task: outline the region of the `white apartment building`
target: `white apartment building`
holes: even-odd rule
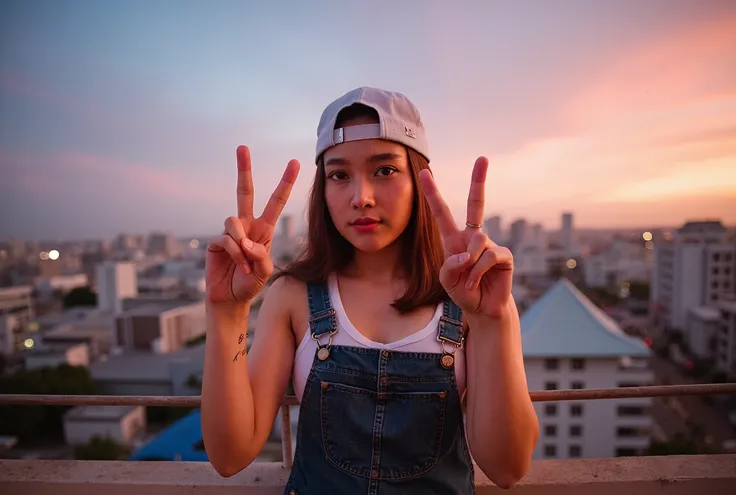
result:
[[[721,315],[718,309],[714,307],[702,306],[693,308],[688,311],[685,329],[685,336],[689,349],[697,356],[703,358],[707,358],[715,355],[718,345],[719,332],[721,320]]]
[[[137,275],[135,263],[131,262],[113,262],[104,262],[96,267],[96,282],[98,302],[98,308],[102,311],[116,313],[122,311],[122,303],[123,299],[138,297]]]
[[[32,297],[33,287],[28,285],[0,289],[0,354],[11,354],[23,348],[23,342],[28,336],[28,326],[34,317],[34,310]]]
[[[675,328],[684,330],[689,309],[701,306],[715,306],[721,295],[736,292],[736,244],[726,242],[726,230],[720,222],[689,222],[678,230],[673,242],[655,245],[655,253],[651,284],[651,295],[652,313],[657,324],[662,328]]]
[[[116,316],[115,323],[115,338],[117,346],[122,350],[131,351],[152,351],[158,353],[168,353],[177,351],[184,347],[188,341],[205,333],[206,329],[205,306],[204,301],[174,300],[165,299],[157,300],[147,300],[139,299],[126,301],[126,305],[132,306]]]
[[[40,344],[24,352],[25,364],[26,369],[36,369],[48,367],[55,368],[66,363],[71,366],[87,367],[90,361],[89,354],[89,346],[85,343],[76,343],[74,344]]]
[[[501,217],[496,215],[486,218],[483,223],[483,230],[485,234],[498,244],[505,245],[505,239],[503,239],[502,222]]]
[[[152,232],[148,238],[148,254],[160,254],[167,258],[173,257],[181,254],[182,248],[177,238],[169,234],[161,232]]]
[[[624,282],[641,281],[650,281],[652,269],[652,251],[646,247],[641,241],[631,241],[623,239],[616,239],[610,246],[608,250],[585,258],[584,263],[584,275],[586,285],[593,287],[607,287],[611,288],[620,287]]]
[[[569,255],[565,250],[559,249],[539,249],[528,247],[528,248],[519,250],[514,253],[514,278],[521,283],[528,279],[536,277],[545,277],[557,271],[564,271],[569,268],[567,264],[570,259]]]
[[[721,299],[717,305],[721,318],[716,340],[716,349],[715,354],[717,367],[722,371],[733,377],[736,377],[736,295]]]
[[[71,409],[64,414],[63,421],[64,436],[67,444],[76,445],[88,443],[94,436],[110,438],[124,444],[129,444],[137,437],[144,433],[146,423],[145,408],[141,406],[79,406]]]
[[[588,299],[569,280],[561,279],[524,313],[521,319],[524,361],[530,390],[609,388],[650,385],[654,379],[648,363],[650,352],[641,340],[626,335],[616,323]],[[576,401],[536,402],[535,406],[540,424],[540,437],[533,455],[533,459],[591,458],[640,455],[649,447],[652,424],[652,398]]]

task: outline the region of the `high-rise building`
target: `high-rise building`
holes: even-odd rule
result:
[[[572,250],[575,241],[574,239],[574,235],[573,214],[569,212],[562,213],[561,236],[561,243],[563,248],[567,250]]]
[[[534,248],[539,250],[543,250],[547,248],[547,237],[543,227],[540,223],[536,223],[531,226],[530,232],[527,239],[525,243],[526,245]]]
[[[134,298],[138,296],[137,278],[136,265],[132,262],[112,262],[108,261],[97,266],[96,271],[96,283],[98,303],[99,309],[106,312],[118,313],[122,311],[122,300],[128,298]]]
[[[616,322],[597,307],[568,280],[561,279],[523,313],[521,320],[524,362],[530,390],[593,389],[651,385],[654,375],[649,367],[650,349],[640,340],[626,335]],[[649,446],[652,423],[652,398],[638,398],[594,401],[535,402],[535,407],[540,425],[540,437],[533,454],[534,459],[613,457],[642,455]]]
[[[508,244],[510,249],[514,250],[520,248],[525,242],[527,238],[527,221],[523,219],[519,219],[511,223],[510,227],[509,238]]]
[[[148,241],[148,254],[154,255],[157,254],[163,255],[167,257],[173,257],[181,253],[181,248],[177,239],[173,236],[169,234],[159,232],[155,232],[150,234]]]
[[[736,377],[736,296],[731,295],[723,298],[718,302],[717,307],[721,318],[720,325],[717,331],[716,340],[716,353],[715,351],[716,364],[719,369],[733,377]]]
[[[283,214],[280,219],[281,229],[281,236],[285,239],[294,239],[294,232],[293,217],[287,214]]]
[[[485,219],[483,223],[483,229],[486,235],[498,244],[504,244],[502,229],[501,218],[500,216],[492,216]]]
[[[719,222],[688,222],[677,231],[672,242],[666,243],[656,243],[654,247],[654,261],[651,284],[651,292],[652,316],[660,328],[673,328],[685,330],[689,310],[701,306],[715,306],[722,294],[732,293],[736,291],[736,245],[728,242],[726,228]]]

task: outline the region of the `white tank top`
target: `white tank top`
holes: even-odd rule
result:
[[[443,304],[439,303],[431,321],[423,328],[397,341],[385,344],[373,341],[367,338],[356,329],[347,317],[340,296],[336,277],[331,276],[328,281],[328,288],[331,305],[336,312],[338,330],[333,337],[332,344],[337,345],[398,351],[403,352],[442,353],[442,345],[437,339],[438,328],[443,309]],[[305,385],[313,363],[317,343],[311,337],[311,329],[308,328],[296,351],[293,368],[293,383],[297,399],[301,401]],[[464,395],[466,370],[465,365],[465,349],[463,345],[455,352],[455,373],[458,390],[460,397]]]

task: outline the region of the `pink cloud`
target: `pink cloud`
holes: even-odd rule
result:
[[[591,76],[591,83],[588,88],[577,95],[566,107],[567,118],[576,125],[594,125],[602,120],[654,108],[668,107],[715,93],[730,92],[736,89],[736,80],[733,70],[733,62],[736,58],[736,15],[692,26],[681,32],[677,32],[630,52],[624,53],[607,65],[605,69]]]
[[[6,149],[0,148],[0,168],[5,171],[0,188],[19,187],[32,194],[50,194],[71,183],[78,189],[90,189],[134,191],[139,194],[156,196],[174,200],[193,200],[216,201],[218,196],[207,192],[216,189],[199,180],[187,177],[176,169],[162,170],[147,164],[123,160],[113,157],[79,151],[64,151],[56,153],[38,154],[23,152],[12,152]]]

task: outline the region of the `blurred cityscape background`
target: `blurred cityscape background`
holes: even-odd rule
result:
[[[404,91],[418,104],[429,131],[435,177],[456,218],[462,218],[474,158],[483,153],[491,158],[484,231],[515,254],[514,296],[521,312],[525,362],[530,390],[634,387],[643,385],[733,382],[736,376],[736,5],[732,2],[559,2],[544,8],[533,2],[470,2],[459,8],[442,2],[373,2],[371,8],[347,2],[158,2],[7,2],[0,10],[0,394],[199,395],[205,344],[204,249],[234,209],[235,149],[239,143],[252,147],[257,201],[262,207],[289,158],[300,158],[303,170],[276,233],[271,256],[279,267],[296,258],[304,242],[306,194],[311,183],[315,127],[322,107],[348,89],[366,84]],[[536,403],[541,429],[535,459],[736,452],[736,397],[719,395]],[[112,406],[0,406],[0,457],[36,459],[206,460],[197,408]],[[260,460],[281,459],[279,418]],[[247,333],[250,342],[263,293],[253,306]]]

